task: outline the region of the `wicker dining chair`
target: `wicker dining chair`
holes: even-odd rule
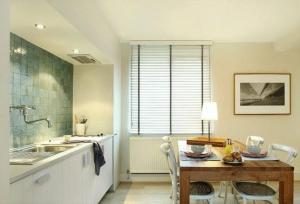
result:
[[[263,183],[253,182],[242,182],[238,181],[236,182],[232,182],[232,184],[234,188],[234,196],[236,201],[238,202],[237,194],[243,199],[243,203],[246,204],[247,200],[260,201],[268,201],[272,203],[274,203],[276,196],[277,191],[268,185]],[[291,147],[285,145],[277,144],[271,144],[269,148],[269,153],[270,155],[274,155],[276,151],[280,151],[285,153],[287,154],[287,158],[285,160],[286,163],[291,164],[293,160],[297,157],[297,150]]]
[[[165,154],[167,161],[172,184],[172,190],[173,194],[172,196],[173,204],[177,204],[177,202],[179,198],[179,183],[177,173],[177,169],[178,165],[176,161],[172,155],[176,155],[172,152],[171,147],[169,143],[162,143],[160,147],[161,151]],[[196,181],[198,182],[191,182],[190,185],[190,198],[194,200],[205,200],[209,202],[209,204],[213,204],[214,193],[214,189],[212,185],[210,183],[206,182]]]

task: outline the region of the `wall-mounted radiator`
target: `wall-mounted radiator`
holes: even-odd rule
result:
[[[130,137],[130,169],[130,173],[169,173],[167,163],[165,156],[161,151],[160,148],[161,143],[162,145],[162,141],[161,137]]]

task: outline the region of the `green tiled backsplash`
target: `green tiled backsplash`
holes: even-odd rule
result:
[[[72,114],[73,92],[73,65],[44,50],[12,33],[10,34],[10,57],[11,79],[11,105],[26,105],[35,106],[36,110],[29,110],[29,120],[48,117],[51,119],[53,126],[48,128],[47,123],[43,121],[31,124],[25,124],[23,117],[19,110],[12,110],[10,113],[11,135],[11,147],[18,147],[49,139],[55,137],[67,134],[72,134]]]

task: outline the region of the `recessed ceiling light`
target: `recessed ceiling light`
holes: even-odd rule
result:
[[[26,50],[20,47],[15,49],[14,48],[14,53],[24,55],[26,54]]]
[[[73,49],[73,54],[79,54],[79,49]]]
[[[40,30],[42,30],[46,28],[46,26],[42,24],[35,24],[35,27]]]

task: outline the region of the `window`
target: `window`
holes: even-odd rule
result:
[[[202,45],[198,46],[168,45],[132,45],[130,65],[131,70],[130,81],[130,94],[131,98],[130,107],[130,132],[140,134],[197,134],[207,132],[207,121],[201,121],[200,115],[203,102],[211,100],[211,91],[210,52],[210,46]]]

